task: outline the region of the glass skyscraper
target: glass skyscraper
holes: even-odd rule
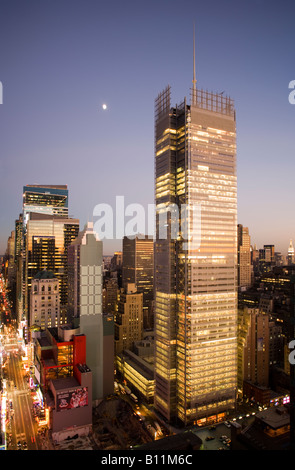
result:
[[[185,99],[180,105],[172,106],[170,100],[171,90],[168,86],[155,100],[155,193],[156,209],[155,274],[155,408],[169,420],[177,419],[186,424],[203,424],[224,419],[226,411],[235,406],[237,379],[237,221],[236,138],[236,121],[233,101],[228,97],[193,88],[189,105]]]
[[[52,271],[59,281],[60,308],[61,310],[61,321],[63,324],[66,320],[68,297],[68,255],[67,251],[69,246],[79,233],[79,220],[75,219],[31,212],[26,225],[26,239],[24,257],[24,273],[25,291],[24,302],[25,312],[29,312],[30,304],[30,292],[32,281],[38,272],[45,270]]]
[[[79,232],[79,219],[68,218],[68,190],[67,185],[28,185],[23,187],[23,211],[20,217],[21,225],[21,237],[19,250],[21,254],[21,260],[18,268],[21,281],[21,292],[18,292],[19,304],[22,308],[22,314],[18,315],[29,322],[30,298],[30,290],[32,280],[39,271],[45,270],[49,270],[53,272],[59,280],[60,284],[60,292],[61,320],[65,322],[67,299],[67,249],[70,244],[77,236]]]

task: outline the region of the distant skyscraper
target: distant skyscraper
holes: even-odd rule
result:
[[[275,259],[275,246],[273,245],[264,245],[263,249],[260,249],[259,251],[259,255],[260,261],[267,263],[274,263]]]
[[[111,259],[111,270],[116,270],[122,267],[122,256],[123,256],[121,251],[116,251]]]
[[[118,282],[117,277],[113,277],[111,278],[106,280],[105,283],[103,291],[103,312],[115,315],[118,297]]]
[[[293,240],[290,240],[289,249],[288,247],[287,261],[289,265],[294,264],[295,260],[295,256],[294,247],[292,241]]]
[[[114,387],[114,346],[113,333],[114,325],[112,316],[103,315],[102,308],[102,294],[103,272],[102,274],[103,262],[102,254],[103,246],[102,241],[99,240],[97,235],[93,230],[93,224],[89,222],[68,249],[68,260],[69,278],[68,276],[69,294],[68,301],[69,319],[74,321],[80,328],[81,333],[87,336],[87,353],[86,351],[87,364],[91,369],[93,376],[92,384],[93,388],[93,401],[96,402],[108,394],[113,393]]]
[[[238,288],[249,288],[251,285],[252,274],[251,253],[251,248],[249,231],[247,227],[243,227],[240,223],[238,226],[238,246],[237,250],[238,254]]]
[[[136,286],[137,292],[143,293],[143,306],[144,328],[151,328],[153,325],[152,313],[153,297],[153,292],[154,286],[153,282],[154,270],[154,240],[146,236],[138,236],[134,237],[123,237],[123,257],[122,280],[123,287],[126,287],[128,283],[134,283]]]
[[[111,259],[110,266],[110,270],[112,274],[112,276],[115,274],[117,278],[118,283],[118,287],[121,288],[122,286],[122,256],[123,256],[121,251],[117,251],[119,252],[115,252]]]
[[[224,419],[228,410],[235,407],[237,383],[237,275],[236,271],[237,257],[237,189],[236,166],[236,122],[233,101],[222,94],[215,94],[195,89],[195,77],[191,103],[184,102],[174,107],[170,103],[170,87],[166,88],[156,99],[155,108],[155,197],[156,203],[155,286],[155,408],[169,420],[177,418],[186,424],[196,422],[202,424],[214,419]],[[183,224],[175,237],[175,225],[180,217]],[[194,222],[194,208],[201,213],[200,221]],[[161,226],[161,215],[168,212],[167,223]],[[163,228],[167,228],[167,238],[161,234]]]

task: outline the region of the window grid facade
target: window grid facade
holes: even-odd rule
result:
[[[237,296],[237,201],[235,116],[231,100],[207,96],[209,104],[206,108],[204,100],[201,107],[196,100],[189,106],[185,102],[173,109],[170,105],[170,87],[156,99],[155,158],[155,171],[156,225],[157,233],[155,255],[155,348],[156,358],[155,407],[168,419],[177,418],[187,424],[223,414],[227,410],[235,406],[237,366],[236,348]],[[161,214],[167,212],[167,239],[161,238]],[[178,217],[178,237],[174,234],[175,212]],[[197,208],[200,215],[198,224],[194,218],[193,208]],[[186,214],[180,209],[184,203],[187,208]],[[188,227],[185,234],[183,227]]]

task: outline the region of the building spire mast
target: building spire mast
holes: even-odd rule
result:
[[[195,24],[194,22],[193,35],[193,81],[192,79],[193,87],[193,102],[197,101],[196,100],[196,82],[197,82],[196,78],[195,61]]]

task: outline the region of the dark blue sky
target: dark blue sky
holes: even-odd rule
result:
[[[94,206],[100,203],[115,204],[116,195],[124,195],[126,203],[152,204],[154,200],[154,98],[169,83],[172,88],[172,104],[178,103],[188,96],[192,81],[193,53],[193,23],[196,29],[196,63],[198,87],[230,95],[235,101],[237,115],[238,175],[238,222],[249,227],[252,242],[259,245],[274,243],[278,251],[286,252],[290,238],[295,239],[294,201],[295,197],[294,178],[295,172],[294,143],[295,106],[288,102],[288,83],[295,78],[294,55],[295,33],[295,1],[249,0],[176,1],[172,0],[127,1],[67,0],[0,0],[0,80],[3,86],[3,102],[0,106],[0,253],[5,252],[7,239],[22,208],[22,187],[27,184],[68,184],[70,215],[80,219],[81,229],[92,216]],[[105,243],[104,252],[108,253],[118,246]],[[108,111],[102,111],[102,103],[107,103]]]

